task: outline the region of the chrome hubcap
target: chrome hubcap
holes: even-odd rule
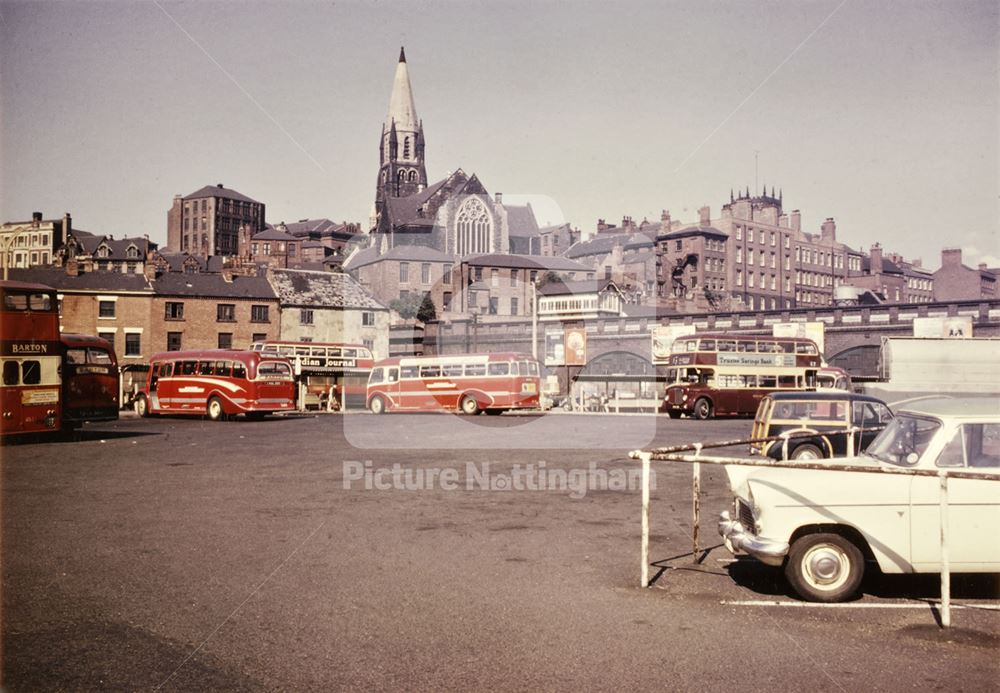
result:
[[[805,562],[807,575],[811,582],[818,586],[831,587],[844,580],[846,573],[846,557],[833,547],[823,546],[814,549],[808,556]]]

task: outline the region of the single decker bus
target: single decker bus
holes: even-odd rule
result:
[[[539,364],[529,355],[511,351],[451,356],[395,357],[377,362],[371,372],[367,389],[367,406],[373,413],[380,414],[390,411],[456,411],[467,415],[496,414],[509,410],[539,408]]]

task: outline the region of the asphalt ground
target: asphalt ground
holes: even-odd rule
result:
[[[658,463],[652,505],[652,587],[639,587],[640,494],[626,476],[638,468],[625,454],[634,447],[736,438],[750,433],[747,420],[703,422],[639,416],[575,415],[476,417],[359,414],[292,417],[256,422],[127,417],[114,424],[87,427],[76,439],[15,444],[2,447],[3,688],[7,691],[153,690],[516,689],[816,690],[1000,690],[1000,587],[995,576],[955,576],[953,628],[939,628],[935,606],[940,587],[936,576],[869,577],[860,598],[842,607],[811,606],[793,598],[779,571],[749,560],[735,561],[718,545],[714,517],[731,502],[719,467],[703,468],[703,552],[692,556],[690,465]]]

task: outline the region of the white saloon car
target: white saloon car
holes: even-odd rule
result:
[[[996,536],[1000,515],[1000,398],[934,399],[905,406],[860,457],[818,460],[808,466],[847,465],[871,467],[872,472],[829,469],[726,467],[735,497],[733,512],[722,512],[718,529],[733,554],[749,554],[769,565],[784,566],[785,575],[796,592],[805,600],[827,602],[844,601],[857,592],[866,564],[874,562],[883,573],[932,573],[941,571],[940,496],[942,470],[961,475],[948,480],[948,556],[951,571],[1000,573],[1000,543]],[[931,470],[935,476],[885,473],[879,470]]]

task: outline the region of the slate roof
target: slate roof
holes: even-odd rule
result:
[[[558,271],[569,271],[584,272],[593,271],[593,269],[578,262],[559,256],[552,257],[548,256],[512,254],[484,254],[465,258],[462,262],[474,266],[539,269]]]
[[[162,274],[152,284],[157,295],[172,296],[190,296],[216,298],[239,298],[274,299],[276,294],[264,276],[233,276],[231,281],[227,281],[221,273],[204,273],[188,274],[171,272]]]
[[[389,197],[385,200],[389,217],[393,225],[434,226],[434,214],[422,217],[418,215],[418,209],[441,188],[455,176],[454,175],[429,185],[426,189],[413,195],[402,197]]]
[[[523,237],[538,235],[539,227],[530,203],[522,206],[514,205],[503,205],[507,213],[508,232],[510,236]]]
[[[98,236],[74,229],[70,234],[78,243],[84,254],[93,255],[102,244],[106,245],[109,249],[108,259],[119,259],[127,257],[126,252],[130,246],[135,246],[138,251],[138,259],[144,259],[148,250],[157,246],[145,237],[138,237],[115,239],[108,236]]]
[[[903,270],[898,265],[883,256],[881,272],[888,274],[903,274]],[[862,259],[862,269],[864,273],[869,274],[872,272],[870,256],[864,256]]]
[[[307,236],[316,237],[320,237],[338,235],[348,236],[353,235],[347,229],[346,224],[335,222],[329,219],[324,218],[322,219],[308,219],[290,223],[285,223],[284,226],[291,235],[299,237]]]
[[[74,276],[69,276],[63,268],[32,268],[28,269],[10,268],[10,279],[47,285],[59,290],[70,291],[144,292],[152,292],[152,288],[143,274],[130,275],[117,272],[90,272]]]
[[[298,270],[272,269],[268,274],[268,278],[282,306],[314,306],[318,308],[328,308],[374,310],[389,310],[369,294],[361,285],[348,275],[343,273]]]
[[[259,202],[236,191],[226,188],[220,184],[214,186],[210,185],[202,188],[188,195],[184,196],[185,200],[215,197],[235,200],[260,204]]]
[[[298,238],[277,228],[272,227],[258,233],[253,236],[251,240],[254,241],[294,241],[299,240]]]
[[[577,242],[566,251],[565,256],[571,258],[598,255],[602,256],[611,252],[616,245],[622,245],[624,249],[635,249],[645,247],[652,247],[654,243],[653,239],[645,233],[641,232],[606,234],[599,235],[586,241]]]
[[[665,240],[676,239],[700,235],[715,235],[725,238],[729,237],[729,233],[710,226],[705,226],[695,225],[681,228],[661,234],[656,238],[659,240]]]
[[[537,291],[541,295],[551,296],[556,295],[572,295],[594,293],[598,293],[604,290],[610,286],[617,291],[617,287],[612,280],[605,279],[601,280],[567,281],[549,282],[539,287]]]
[[[425,262],[457,262],[457,256],[447,254],[430,247],[421,245],[398,245],[380,255],[374,246],[360,250],[350,257],[350,261],[344,265],[345,270],[352,270],[368,265],[387,260]]]

